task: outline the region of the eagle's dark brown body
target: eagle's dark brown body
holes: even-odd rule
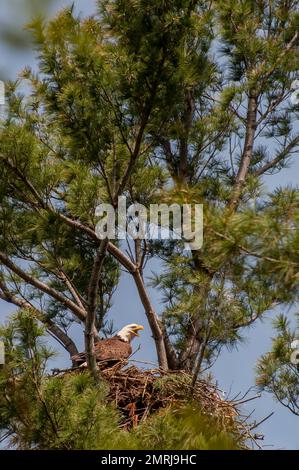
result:
[[[106,362],[115,361],[119,361],[128,358],[132,353],[132,348],[129,342],[124,341],[119,336],[115,336],[108,339],[101,340],[95,344],[95,353],[97,362],[108,361]],[[76,355],[72,356],[72,361],[75,366],[80,366],[86,362],[86,354],[87,353],[83,352]]]

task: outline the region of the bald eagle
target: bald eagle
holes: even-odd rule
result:
[[[134,337],[139,336],[138,331],[145,329],[142,325],[134,324],[129,324],[122,328],[116,335],[111,338],[98,341],[95,345],[95,351],[96,361],[99,362],[105,361],[110,362],[116,362],[121,360],[126,359],[132,354],[132,348],[130,343]],[[86,366],[86,355],[85,351],[75,355],[71,358],[73,362],[73,367]]]

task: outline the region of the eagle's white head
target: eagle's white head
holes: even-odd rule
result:
[[[144,327],[142,325],[134,324],[129,324],[122,328],[117,334],[117,336],[121,338],[122,340],[130,343],[135,336],[140,336],[138,332],[138,331],[143,330],[144,330]]]

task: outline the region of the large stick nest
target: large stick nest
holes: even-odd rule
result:
[[[193,374],[183,371],[165,371],[156,368],[148,370],[140,369],[133,365],[129,366],[125,361],[108,368],[102,369],[100,373],[101,377],[108,385],[108,400],[114,403],[122,417],[121,426],[127,430],[143,422],[154,413],[158,412],[173,406],[181,406],[196,402],[202,414],[214,417],[223,429],[229,429],[235,436],[239,442],[247,440],[258,445],[256,441],[260,437],[252,434],[250,425],[239,409],[240,404],[248,400],[226,400],[217,386],[210,381],[201,379],[194,380]],[[83,368],[67,371],[73,373],[84,372]]]
[[[187,404],[193,401],[198,403],[203,413],[215,416],[223,421],[231,422],[238,414],[236,409],[232,403],[224,400],[215,386],[209,385],[205,380],[197,380],[192,386],[192,376],[184,371],[170,372],[166,372],[159,369],[145,370],[141,370],[134,366],[123,369],[118,367],[109,369],[102,371],[102,377],[108,382],[110,391],[108,397],[112,401],[113,401],[124,417],[123,426],[128,427],[134,426],[145,420],[153,413],[165,408],[175,405]]]

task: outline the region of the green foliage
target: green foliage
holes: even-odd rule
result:
[[[38,58],[38,73],[26,68],[21,77],[31,91],[25,96],[20,93],[20,81],[7,84],[7,112],[0,126],[0,298],[22,307],[44,323],[72,355],[76,348],[68,336],[72,321],[80,322],[83,331],[86,317],[93,307],[92,285],[95,299],[95,326],[104,336],[110,329],[109,309],[119,285],[121,268],[134,263],[133,277],[151,325],[162,325],[164,336],[153,331],[153,338],[165,336],[169,367],[197,373],[211,365],[223,348],[237,345],[249,327],[278,305],[285,309],[298,299],[299,235],[298,188],[282,187],[267,193],[263,178],[288,166],[294,153],[298,151],[298,106],[290,100],[292,82],[298,78],[298,2],[223,1],[211,2],[184,0],[162,1],[124,0],[100,0],[97,15],[83,19],[76,16],[73,8],[66,8],[50,21],[34,20],[29,27],[33,35]],[[130,202],[143,203],[148,209],[151,203],[204,204],[204,246],[199,252],[185,252],[182,241],[132,242],[128,249],[116,241],[114,249],[106,255],[98,281],[94,279],[99,242],[95,234],[96,222],[95,209],[99,202],[117,205],[118,197],[126,195]],[[158,258],[163,265],[163,272],[153,276],[152,285],[162,294],[163,306],[160,319],[148,305],[143,278],[145,261]],[[126,320],[130,321],[128,300]]]
[[[104,381],[96,385],[90,374],[84,370],[78,374],[68,374],[56,376],[45,375],[47,363],[52,354],[44,345],[44,332],[32,318],[28,312],[24,311],[18,313],[6,327],[1,327],[0,338],[5,341],[6,351],[6,364],[0,371],[0,434],[8,435],[12,446],[23,449],[188,449],[229,449],[237,447],[228,430],[221,429],[218,423],[212,419],[201,415],[196,405],[185,408],[166,410],[130,431],[122,430],[120,426],[121,414],[107,401],[108,385]]]
[[[272,348],[270,352],[262,356],[257,366],[257,384],[261,389],[273,394],[277,401],[290,410],[294,414],[299,416],[299,387],[298,344],[298,340],[299,322],[297,325],[297,329],[293,331],[288,320],[285,316],[281,315],[274,321],[274,326],[276,331],[276,335],[272,341]],[[293,342],[297,347],[292,347]],[[292,361],[292,356],[295,359]]]
[[[139,425],[137,429],[133,431],[122,441],[122,449],[163,450],[238,450],[238,445],[229,430],[221,429],[218,423],[211,418],[201,414],[197,405],[187,407],[179,409],[170,409],[148,419],[145,424]]]
[[[1,329],[1,337],[5,340],[6,352],[6,364],[0,372],[0,386],[1,390],[0,413],[1,431],[9,434],[12,444],[23,449],[86,449],[98,447],[103,448],[113,445],[114,436],[118,438],[118,428],[119,416],[112,406],[108,405],[106,400],[107,388],[104,383],[97,387],[89,374],[85,373],[60,377],[46,376],[45,373],[48,359],[53,356],[43,344],[44,332],[27,312],[20,312],[6,327]]]

